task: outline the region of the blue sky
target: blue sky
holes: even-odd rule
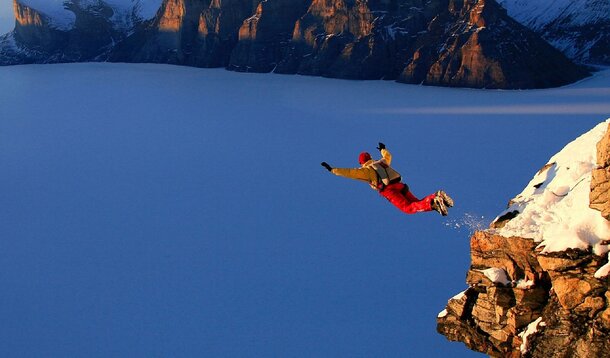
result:
[[[12,1],[8,0],[0,0],[0,34],[3,34],[12,30],[14,26],[14,21],[13,8]]]

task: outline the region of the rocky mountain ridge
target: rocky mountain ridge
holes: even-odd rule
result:
[[[603,0],[565,0],[550,2],[543,2],[516,0],[499,0],[500,4],[508,10],[508,14],[524,25],[533,30],[554,46],[560,50],[570,58],[582,63],[593,63],[603,65],[610,65],[610,2]]]
[[[587,71],[577,66],[533,32],[509,17],[495,0],[188,0],[163,0],[154,16],[148,19],[138,13],[141,1],[133,2],[133,8],[119,11],[106,0],[67,0],[63,6],[74,15],[73,25],[61,27],[54,26],[51,16],[40,11],[30,4],[31,0],[15,0],[16,30],[0,38],[0,64],[39,63],[85,61],[148,62],[207,67],[225,67],[231,70],[311,75],[352,79],[380,79],[419,84],[484,88],[541,88],[558,86],[573,82],[587,75]],[[116,18],[122,19],[123,26],[116,26]]]
[[[506,225],[527,214],[527,208],[518,205],[518,201],[532,203],[538,200],[551,217],[558,211],[562,200],[574,200],[575,185],[558,194],[559,185],[551,185],[561,174],[550,172],[560,165],[558,161],[550,163],[541,169],[523,193],[534,193],[526,197],[518,197],[511,201],[509,209],[495,220],[489,230],[477,232],[470,238],[471,264],[466,280],[469,287],[463,292],[449,299],[447,307],[437,318],[437,330],[451,340],[463,342],[468,348],[496,357],[604,357],[610,350],[610,305],[608,247],[610,243],[610,203],[608,187],[610,183],[610,119],[596,127],[598,133],[604,134],[594,146],[595,164],[588,172],[573,185],[590,184],[584,188],[585,204],[591,208],[581,208],[571,203],[572,213],[561,220],[574,220],[571,225],[549,218],[537,218],[563,229],[554,232],[548,227],[539,240],[507,234]],[[517,225],[527,231],[527,223],[536,220],[532,215]],[[595,218],[583,219],[582,211],[597,213]],[[577,227],[575,239],[569,238],[572,224]],[[589,159],[585,158],[570,163],[585,163]],[[558,241],[566,246],[556,247]]]

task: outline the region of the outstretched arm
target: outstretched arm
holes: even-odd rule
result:
[[[360,180],[376,186],[377,184],[377,177],[376,173],[373,169],[369,168],[335,168],[331,167],[328,163],[322,161],[321,165],[329,171],[335,175],[357,180]]]
[[[381,151],[380,152],[382,156],[382,160],[386,160],[385,161],[387,165],[391,165],[392,156],[388,150],[387,151],[386,147],[384,143],[379,142],[379,146],[376,148]]]
[[[336,175],[352,179],[361,180],[370,183],[375,182],[376,184],[377,180],[375,171],[369,168],[334,168],[330,171]]]

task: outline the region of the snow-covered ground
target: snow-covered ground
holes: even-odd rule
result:
[[[245,74],[174,66],[97,64],[0,67],[0,225],[0,356],[65,356],[358,357],[479,356],[457,343],[450,343],[435,332],[436,316],[452,293],[462,291],[469,262],[468,228],[486,226],[557,151],[610,116],[610,71],[561,89],[526,91],[489,91],[410,86],[387,82],[364,82],[266,74]],[[417,196],[443,188],[457,200],[447,219],[433,212],[408,216],[395,209],[364,184],[330,175],[319,164],[324,160],[335,166],[356,166],[358,153],[364,150],[374,152],[378,141],[383,141],[394,156],[393,163]]]
[[[589,198],[592,171],[597,167],[597,151],[596,146],[608,129],[610,118],[568,144],[561,151],[550,158],[544,168],[537,172],[522,192],[513,199],[509,208],[500,215],[516,211],[520,213],[497,233],[506,237],[517,236],[531,238],[543,248],[543,252],[563,251],[570,248],[583,249],[592,248],[594,253],[601,255],[608,253],[607,245],[601,244],[610,237],[610,223],[601,216],[599,211],[589,208]]]

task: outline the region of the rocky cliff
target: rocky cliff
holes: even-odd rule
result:
[[[121,7],[107,0],[78,0],[44,3],[27,0],[14,0],[17,23],[14,31],[0,38],[0,64],[37,63],[81,61],[156,62],[205,67],[226,67],[231,70],[311,75],[353,79],[383,79],[420,84],[485,88],[540,88],[558,86],[578,80],[588,75],[587,71],[576,65],[530,30],[510,18],[495,0],[166,0],[127,2]],[[148,4],[149,9],[143,15],[142,4]]]
[[[565,58],[556,56],[556,50],[542,41],[530,31],[507,16],[505,11],[494,0],[434,1],[356,1],[352,3],[341,1],[313,1],[306,14],[297,21],[293,34],[293,48],[279,64],[277,72],[320,75],[331,77],[369,79],[390,79],[408,83],[448,86],[462,86],[482,88],[532,88],[551,87],[570,82],[572,78],[585,75],[582,71],[572,66]],[[568,71],[561,73],[560,68],[564,68]]]
[[[507,9],[510,16],[536,32],[569,57],[579,62],[610,65],[610,3],[606,0],[578,0],[549,2],[539,1],[500,0],[501,5]]]
[[[6,65],[28,63],[45,63],[91,61],[106,61],[116,45],[126,39],[147,16],[152,16],[142,5],[141,0],[135,0],[124,5],[114,2],[82,0],[70,0],[62,2],[39,2],[27,0],[13,0],[16,22],[14,31],[0,38],[0,65]]]
[[[449,300],[446,308],[437,318],[437,330],[451,340],[463,342],[469,348],[496,357],[606,357],[610,351],[610,294],[608,290],[610,266],[607,255],[610,233],[608,189],[610,174],[610,119],[568,145],[541,169],[520,195],[511,200],[509,208],[494,221],[489,230],[477,232],[470,238],[471,264],[467,277],[468,289]]]

